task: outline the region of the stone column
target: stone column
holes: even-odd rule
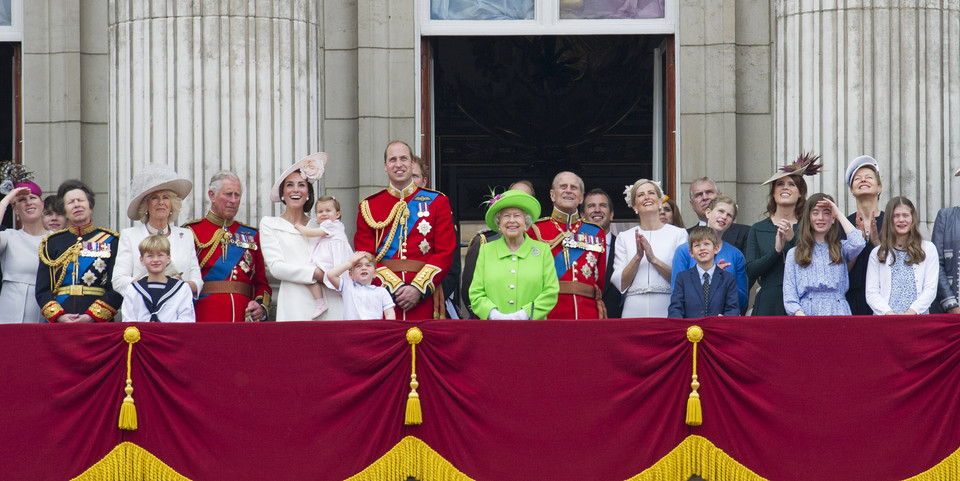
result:
[[[811,192],[822,190],[846,200],[846,211],[852,211],[853,200],[843,182],[846,163],[862,153],[874,156],[880,162],[884,188],[882,203],[894,195],[905,195],[916,201],[921,220],[931,224],[939,208],[960,203],[960,181],[953,181],[952,173],[960,166],[960,4],[957,0],[892,2],[859,0],[843,1],[778,0],[776,4],[776,97],[775,153],[780,163],[807,149],[823,154],[827,171],[811,187]]]
[[[159,2],[132,0],[109,0],[108,25],[110,62],[109,133],[111,224],[121,228],[129,224],[124,214],[129,197],[130,181],[140,167],[151,162],[168,164],[194,182],[194,191],[183,205],[180,222],[203,215],[208,205],[205,185],[212,174],[221,169],[233,169],[244,183],[244,194],[237,220],[256,225],[260,217],[281,211],[269,201],[269,191],[280,172],[302,156],[321,149],[323,35],[321,31],[322,0],[182,0]]]

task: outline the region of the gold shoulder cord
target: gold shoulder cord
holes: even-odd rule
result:
[[[46,242],[42,242],[38,250],[40,261],[55,270],[60,269],[58,276],[52,287],[51,291],[55,294],[62,284],[66,271],[66,265],[72,262],[76,262],[82,249],[80,242],[72,245],[66,250],[55,260],[50,260],[46,252]]]
[[[392,242],[401,223],[405,224],[409,216],[409,211],[405,202],[401,200],[396,203],[384,221],[380,222],[375,222],[370,211],[368,200],[364,200],[360,206],[361,214],[368,226],[375,230],[375,246],[380,244],[383,237],[381,232],[387,225],[392,223],[389,235],[375,258],[376,262],[380,262]]]
[[[193,234],[196,246],[199,251],[205,248],[210,247],[217,243],[222,243],[224,236],[224,229],[218,228],[212,237],[210,241],[206,243],[202,243],[197,236],[196,232],[192,229],[190,229]],[[216,249],[210,248],[200,264],[201,267],[205,266],[208,261],[212,256],[215,250]]]

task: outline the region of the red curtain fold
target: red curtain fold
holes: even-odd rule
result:
[[[771,480],[902,479],[929,469],[960,447],[960,421],[956,404],[960,366],[960,332],[956,316],[824,318],[713,318],[697,320],[509,321],[420,321],[425,338],[417,347],[417,372],[424,424],[404,427],[403,414],[410,378],[410,348],[404,336],[411,323],[390,321],[183,325],[139,324],[143,339],[134,346],[132,379],[140,429],[125,433],[116,428],[125,378],[124,324],[0,326],[0,363],[4,380],[0,396],[0,454],[6,479],[68,479],[78,475],[122,441],[132,441],[190,479],[309,479],[342,480],[364,469],[408,434],[420,438],[463,473],[477,480],[588,479],[620,481],[642,472],[691,434],[702,435],[752,471]],[[697,364],[704,419],[702,427],[687,427],[683,420],[692,372],[691,345],[686,339],[686,328],[695,322],[704,328]]]

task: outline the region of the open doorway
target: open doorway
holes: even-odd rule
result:
[[[625,185],[643,177],[666,181],[665,188],[673,184],[668,175],[674,172],[672,149],[667,149],[672,140],[673,97],[665,93],[671,67],[664,49],[673,36],[645,35],[573,35],[551,36],[430,37],[424,44],[432,72],[424,103],[433,102],[429,127],[430,148],[438,189],[449,195],[454,213],[461,222],[482,221],[484,210],[482,204],[494,186],[502,188],[519,179],[532,180],[543,207],[549,206],[549,184],[556,173],[567,169],[583,176],[587,190],[600,186],[611,195],[618,220],[636,216],[621,199]]]

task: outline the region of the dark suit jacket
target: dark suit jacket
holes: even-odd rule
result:
[[[751,227],[743,224],[733,223],[724,233],[721,240],[724,242],[734,246],[743,253],[745,250],[747,239],[750,228]],[[700,224],[698,220],[698,224],[687,229],[688,235],[692,230],[693,228]]]
[[[612,319],[617,318],[621,318],[622,314],[622,296],[618,289],[610,282],[613,271],[613,267],[612,263],[614,258],[616,237],[612,235],[610,244],[607,248],[610,254],[605,273],[604,286],[602,292],[602,297],[607,313],[607,317]]]
[[[706,307],[704,301],[702,282],[697,266],[678,273],[671,297],[671,301],[668,311],[668,318],[695,318],[720,315],[729,316],[736,316],[740,314],[736,276],[732,273],[716,268],[710,282],[709,298]]]

